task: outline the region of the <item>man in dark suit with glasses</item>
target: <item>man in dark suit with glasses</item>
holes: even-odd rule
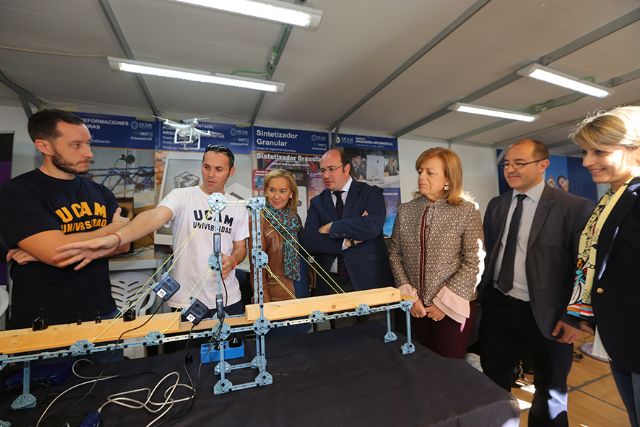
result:
[[[320,162],[320,169],[326,189],[311,200],[304,229],[304,246],[315,257],[316,261],[329,275],[331,280],[317,279],[315,295],[324,295],[340,292],[335,285],[339,285],[343,291],[360,290],[394,285],[383,235],[383,228],[386,216],[386,208],[381,188],[354,180],[350,175],[352,163],[343,149],[331,149],[324,153]]]
[[[528,353],[533,364],[535,392],[528,420],[530,426],[567,426],[567,378],[572,362],[572,346],[558,342],[551,332],[565,310],[571,294],[576,253],[580,234],[593,209],[593,203],[586,199],[549,187],[544,181],[545,171],[549,165],[549,153],[546,145],[534,140],[522,140],[507,148],[502,166],[505,179],[512,190],[492,199],[485,212],[484,227],[486,251],[485,270],[478,289],[482,310],[480,330],[481,364],[486,375],[503,388],[510,392],[515,368],[523,352]]]

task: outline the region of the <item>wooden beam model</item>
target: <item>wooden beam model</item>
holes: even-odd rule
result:
[[[264,305],[264,314],[267,319],[271,321],[296,318],[309,316],[314,311],[319,311],[325,313],[330,313],[351,310],[355,310],[358,305],[363,304],[370,306],[398,303],[402,300],[399,289],[391,287],[386,287],[331,295],[305,298],[266,303]],[[246,316],[249,321],[254,321],[259,318],[260,313],[258,304],[254,304],[245,306],[245,312]]]
[[[93,343],[113,342],[117,340],[123,332],[141,325],[151,317],[151,315],[140,316],[129,322],[125,322],[121,319],[114,319],[104,320],[100,323],[84,322],[80,325],[72,324],[51,325],[46,329],[33,332],[31,328],[2,331],[0,333],[0,353],[5,354],[10,354],[68,348],[78,340],[87,340]],[[159,331],[163,333],[180,332],[180,313],[168,313],[156,314],[145,326],[127,333],[121,338],[141,338],[151,331]]]
[[[120,339],[142,338],[152,331],[158,331],[165,335],[169,335],[211,329],[218,325],[218,319],[204,320],[195,327],[189,322],[180,322],[180,312],[156,314],[147,324],[120,337],[123,332],[137,327],[145,323],[152,315],[141,316],[130,322],[124,322],[120,319],[103,320],[101,323],[85,322],[79,325],[73,324],[53,325],[44,330],[34,332],[30,328],[4,331],[0,331],[0,354],[10,355],[15,354],[68,348],[82,339],[96,344],[116,341]],[[265,317],[271,321],[307,317],[314,311],[329,313],[351,310],[355,310],[358,305],[365,304],[372,306],[397,303],[401,301],[399,289],[388,287],[331,295],[265,303],[264,308]],[[245,315],[226,318],[224,322],[232,327],[252,324],[260,315],[259,304],[246,305]]]

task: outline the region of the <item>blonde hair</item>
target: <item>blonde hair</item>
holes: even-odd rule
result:
[[[283,178],[287,179],[290,188],[292,192],[292,196],[285,207],[289,207],[293,213],[297,214],[298,200],[298,188],[296,183],[295,176],[289,171],[282,169],[274,169],[267,174],[264,179],[264,192],[266,198],[267,190],[270,181],[274,178]]]
[[[416,161],[415,165],[416,171],[420,168],[423,162],[431,158],[436,157],[440,159],[444,166],[444,172],[448,185],[448,189],[444,194],[446,202],[453,205],[460,205],[465,199],[462,188],[463,179],[462,172],[462,168],[460,159],[456,153],[448,149],[439,147],[435,147],[427,150],[420,154]]]
[[[640,106],[626,106],[622,107],[617,107],[609,111],[600,111],[588,116],[569,134],[570,138],[578,145],[584,148],[593,149],[608,149],[618,147],[622,147],[633,149],[640,147]]]

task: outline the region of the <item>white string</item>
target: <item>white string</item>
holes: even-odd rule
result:
[[[61,397],[70,391],[76,388],[86,385],[115,378],[119,377],[119,375],[113,375],[105,377],[92,379],[75,385],[67,389],[54,398],[46,408],[36,423],[36,427],[38,427],[44,418],[46,414],[53,404]]]
[[[194,387],[189,385],[180,383],[180,375],[177,371],[173,371],[163,377],[152,389],[146,388],[142,388],[113,394],[108,397],[106,402],[98,408],[99,414],[105,406],[113,404],[132,409],[143,409],[152,414],[160,414],[145,426],[150,427],[158,421],[167,413],[171,410],[176,403],[184,402],[194,398]],[[157,402],[152,399],[156,392],[163,382],[172,376],[175,376],[175,382],[166,389],[163,394],[163,401]],[[184,388],[192,392],[190,396],[177,399],[172,398],[177,388]],[[126,396],[142,392],[146,392],[146,397],[144,401],[135,399]]]

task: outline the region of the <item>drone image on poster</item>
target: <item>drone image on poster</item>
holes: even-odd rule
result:
[[[184,149],[200,150],[201,136],[221,138],[225,136],[221,133],[209,130],[205,131],[197,128],[196,126],[200,123],[197,121],[205,118],[197,118],[187,119],[180,122],[173,121],[168,119],[156,116],[157,118],[162,120],[162,125],[174,129],[174,144],[183,144]]]
[[[0,370],[11,363],[23,362],[23,392],[11,405],[13,409],[31,408],[36,406],[36,398],[30,392],[30,362],[34,360],[82,355],[138,346],[154,346],[162,343],[209,337],[209,345],[216,353],[218,362],[214,367],[214,372],[219,378],[213,388],[214,395],[247,388],[270,385],[274,380],[267,368],[265,341],[270,330],[294,325],[316,323],[339,318],[361,316],[386,311],[386,332],[383,337],[385,343],[395,342],[398,338],[391,328],[391,310],[400,309],[405,312],[406,326],[406,341],[399,347],[403,355],[414,353],[415,347],[411,340],[410,311],[413,302],[402,297],[399,290],[392,287],[350,292],[344,292],[317,263],[309,263],[310,268],[330,283],[336,294],[298,299],[274,302],[264,303],[263,270],[286,288],[268,266],[268,256],[262,249],[260,218],[264,218],[273,224],[279,223],[278,219],[265,208],[265,199],[261,197],[252,198],[247,201],[228,201],[220,192],[209,196],[208,204],[215,220],[212,234],[213,250],[199,278],[191,289],[189,307],[178,312],[158,314],[159,306],[153,314],[136,317],[132,307],[149,293],[154,292],[166,303],[182,286],[170,276],[174,263],[184,252],[196,229],[179,245],[174,248],[174,253],[155,273],[161,277],[153,283],[154,274],[114,319],[74,324],[45,326],[41,331],[36,328],[0,332]],[[229,205],[242,205],[251,211],[251,227],[250,258],[253,268],[255,303],[247,306],[245,315],[227,316],[224,311],[223,294],[226,290],[223,279],[219,214]],[[224,357],[229,348],[229,340],[232,335],[247,332],[255,333],[255,357],[248,363],[230,364]],[[213,274],[217,278],[216,313],[214,318],[207,318],[210,308],[196,298],[202,287],[208,274]],[[233,385],[227,376],[236,369],[251,369],[257,371],[253,381]],[[293,245],[303,261],[310,257],[293,235],[284,236],[286,244]]]

